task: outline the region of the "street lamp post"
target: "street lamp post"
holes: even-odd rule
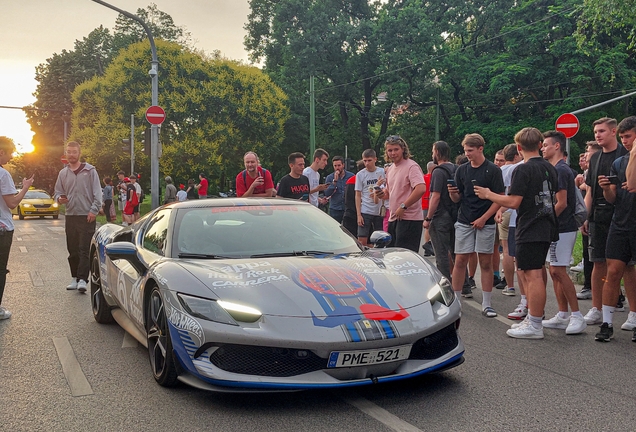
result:
[[[92,1],[114,10],[123,15],[138,22],[144,29],[148,37],[150,43],[152,59],[149,74],[151,77],[151,105],[154,106],[158,105],[158,61],[156,48],[151,30],[141,18],[133,14],[123,10],[101,0],[92,0]],[[152,209],[159,207],[159,166],[158,143],[158,125],[151,125],[151,205]]]

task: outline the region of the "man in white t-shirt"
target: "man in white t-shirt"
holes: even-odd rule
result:
[[[325,168],[328,163],[329,154],[324,150],[319,148],[315,150],[312,164],[304,169],[302,174],[308,178],[310,185],[309,202],[313,205],[317,207],[319,204],[318,196],[320,191],[326,190],[329,186],[328,184],[320,184],[320,175],[318,171]]]
[[[33,183],[34,178],[32,175],[29,179],[23,178],[21,191],[18,193],[16,189],[12,178],[8,171],[2,167],[10,161],[15,150],[15,143],[9,138],[0,135],[0,190],[3,199],[0,199],[0,305],[1,305],[6,281],[6,276],[8,272],[7,267],[14,231],[13,217],[10,210],[17,207]],[[0,306],[0,321],[11,317],[11,312]]]
[[[374,191],[376,187],[381,189],[385,178],[385,173],[383,168],[376,167],[377,158],[376,153],[373,149],[366,149],[362,154],[362,160],[366,168],[357,173],[355,184],[355,201],[356,205],[358,229],[357,234],[358,239],[363,245],[367,245],[369,237],[374,230],[382,230],[383,224],[383,218],[380,214],[381,211],[382,201],[375,198]]]
[[[187,199],[187,194],[185,190],[185,186],[184,184],[180,184],[180,188],[176,195],[177,201],[179,202],[186,201]]]

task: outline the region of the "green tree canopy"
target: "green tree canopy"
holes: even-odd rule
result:
[[[176,43],[156,41],[159,61],[159,103],[167,112],[167,119],[161,127],[163,154],[160,160],[161,175],[169,175],[179,182],[183,182],[201,172],[220,180],[223,188],[227,176],[231,179],[242,169],[243,154],[250,150],[258,152],[264,164],[287,156],[279,154],[279,148],[284,136],[284,125],[289,115],[285,93],[257,68],[222,59],[207,59]],[[147,74],[147,65],[150,52],[148,44],[141,42],[122,50],[106,69],[103,76],[98,76],[78,86],[73,94],[72,138],[83,143],[84,154],[106,175],[128,165],[129,155],[121,151],[121,139],[129,135],[130,114],[136,115],[136,142],[140,143],[147,124],[143,116],[151,98],[150,79]],[[149,160],[141,151],[141,145],[136,144],[136,165],[144,178],[149,178]]]

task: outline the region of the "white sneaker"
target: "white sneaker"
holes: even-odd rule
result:
[[[582,260],[580,263],[575,266],[571,267],[570,266],[570,271],[575,272],[582,272],[584,269],[584,264]]]
[[[2,320],[9,319],[12,315],[12,313],[3,307],[0,307],[0,320]]]
[[[511,296],[516,296],[516,289],[513,287],[505,287],[502,291],[503,296],[504,295]]]
[[[514,338],[527,339],[544,339],[543,328],[537,329],[531,324],[529,320],[523,320],[516,328],[512,328],[507,330],[506,334],[510,337]]]
[[[524,325],[524,322],[529,322],[529,318],[526,316],[523,320],[517,323],[512,324],[511,327],[513,329],[515,329],[521,326],[522,325]]]
[[[569,317],[567,318],[561,318],[558,312],[555,316],[548,320],[544,320],[542,321],[542,325],[547,328],[558,329],[565,329],[567,328],[570,321]]]
[[[587,325],[591,325],[598,324],[602,323],[602,312],[597,309],[598,308],[592,307],[584,317],[584,319]]]
[[[76,290],[78,287],[78,282],[76,278],[72,278],[71,282],[67,285],[66,289],[69,290]]]
[[[569,323],[567,326],[565,334],[569,335],[580,334],[586,329],[587,325],[583,317],[571,315],[569,319]]]
[[[512,320],[522,320],[527,317],[528,312],[528,308],[522,304],[520,303],[513,312],[509,313],[507,317]]]
[[[632,312],[630,311],[627,319],[623,325],[621,327],[622,330],[626,330],[630,331],[635,329],[636,327],[636,312]]]
[[[83,280],[80,279],[77,283],[77,288],[78,292],[83,293],[85,293],[87,289],[87,282]]]

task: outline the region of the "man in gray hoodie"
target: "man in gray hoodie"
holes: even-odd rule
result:
[[[66,146],[66,157],[69,164],[59,172],[55,187],[55,199],[61,204],[66,204],[65,219],[65,228],[69,263],[72,277],[71,283],[67,286],[67,290],[77,290],[82,293],[86,292],[90,266],[89,257],[90,241],[95,231],[96,217],[102,204],[102,193],[99,176],[94,166],[84,162],[80,162],[81,150],[79,143],[70,141]]]

